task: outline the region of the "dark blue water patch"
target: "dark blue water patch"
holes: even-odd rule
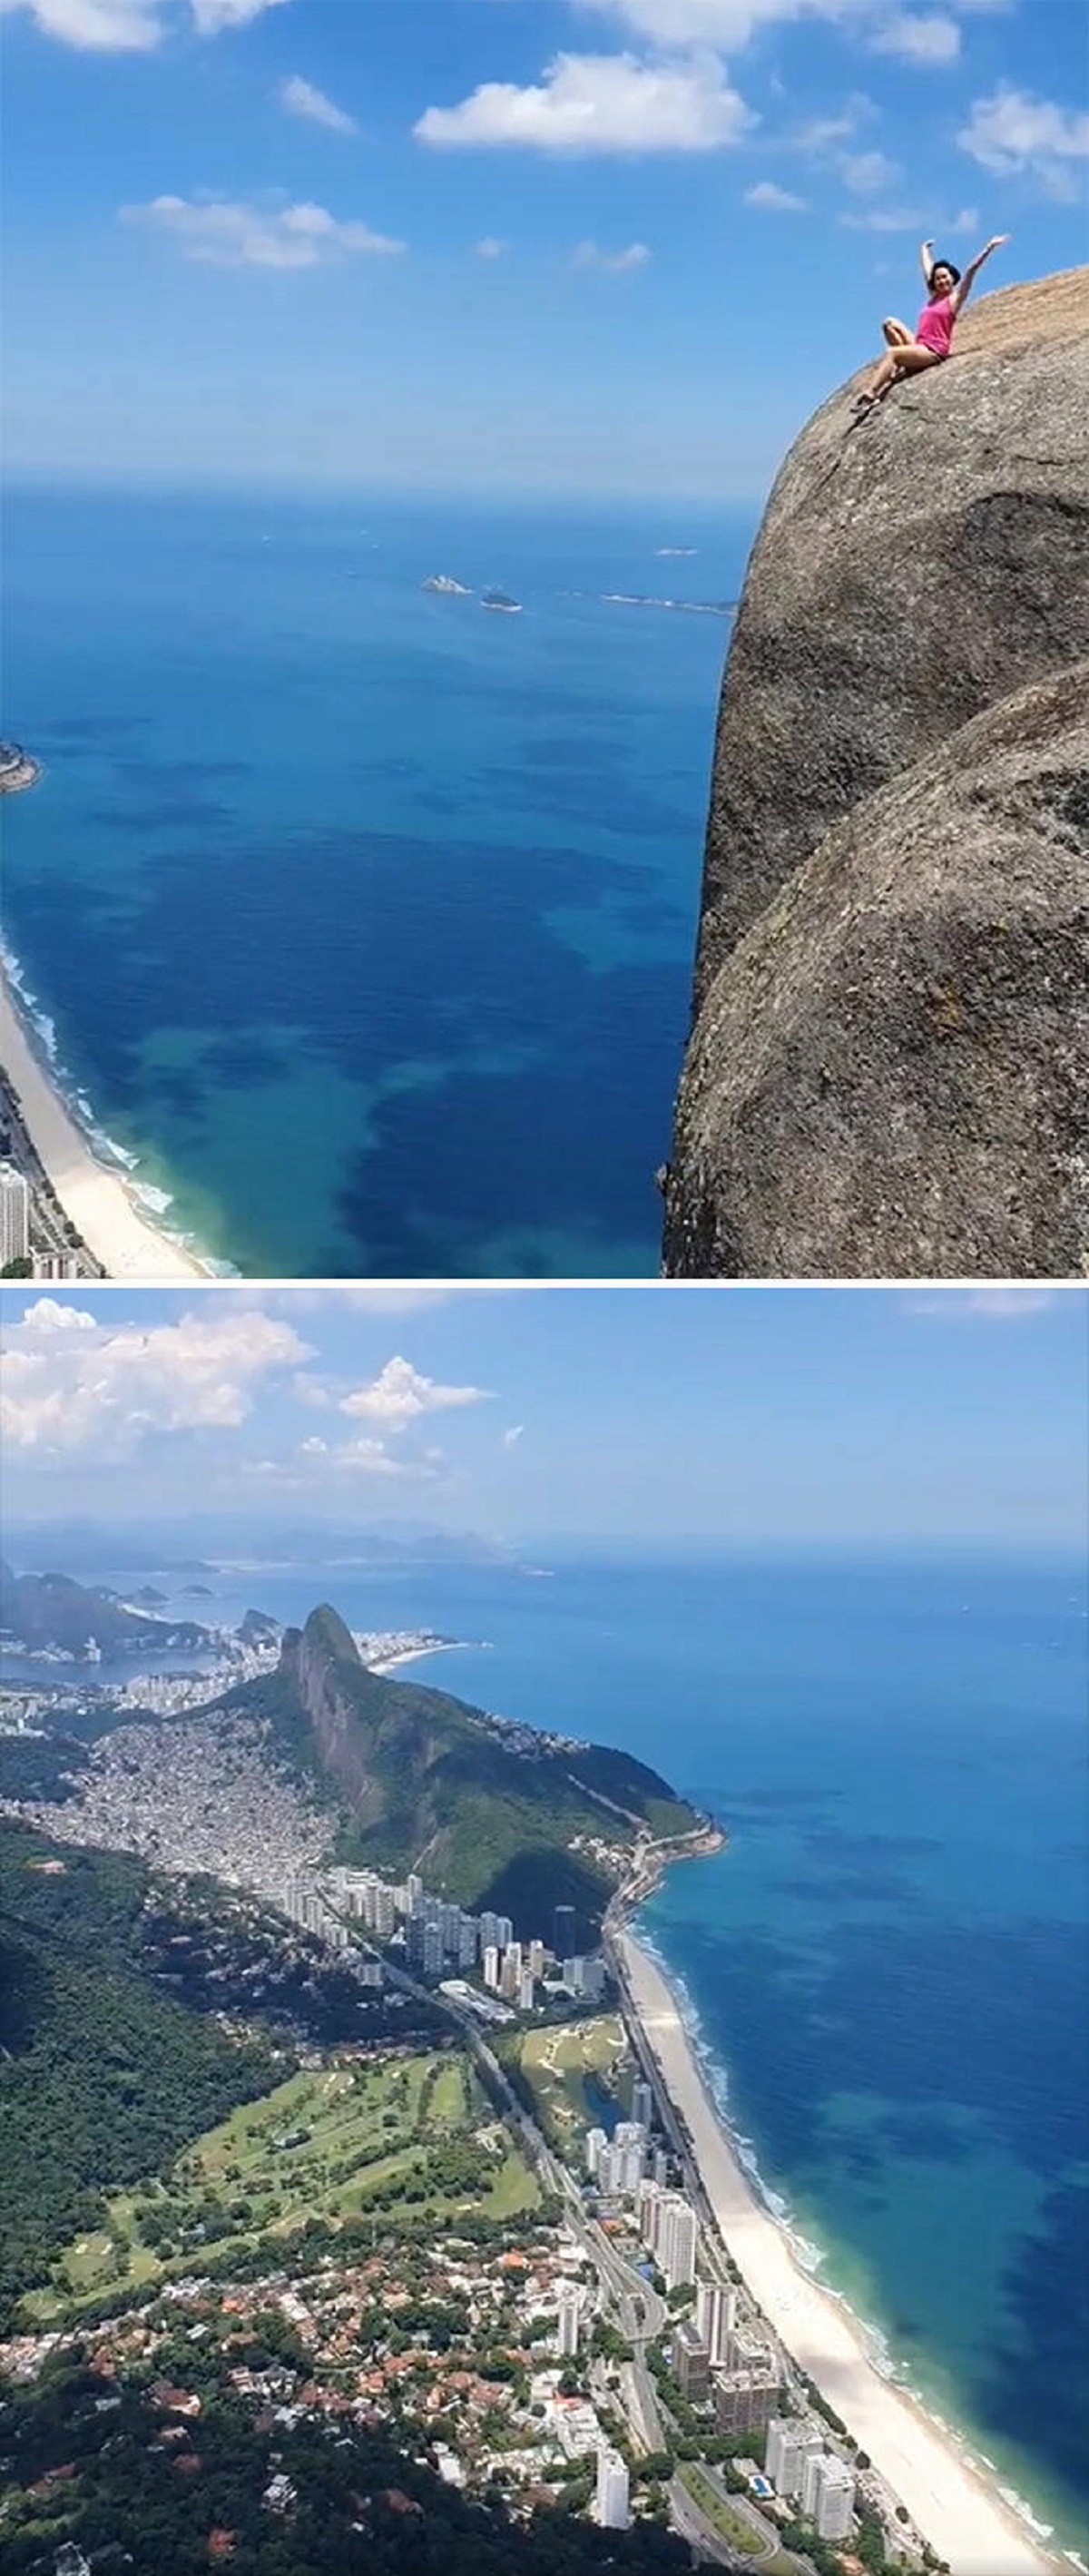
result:
[[[862,1862],[892,1860],[912,1861],[939,1852],[944,1848],[941,1840],[933,1836],[872,1832],[852,1834],[840,1826],[800,1827],[800,1838],[806,1849],[821,1857]]]
[[[432,786],[418,786],[413,791],[413,803],[422,811],[446,819],[456,818],[464,812],[464,800],[452,790],[445,790]]]
[[[544,911],[579,903],[587,894],[638,888],[641,872],[618,858],[587,863],[566,849],[446,844],[439,859],[427,841],[359,833],[307,835],[227,847],[199,843],[162,854],[152,871],[60,884],[40,878],[20,889],[19,916],[37,946],[48,947],[56,1004],[66,1011],[96,973],[113,996],[119,1059],[168,1020],[172,1026],[236,1030],[244,991],[247,1021],[311,1029],[315,1051],[369,1080],[402,1055],[424,1055],[469,1017],[478,1041],[543,1045],[563,1033],[600,979],[542,921]],[[125,940],[117,941],[118,910],[129,906]]]
[[[8,527],[9,664],[24,734],[54,752],[45,792],[21,815],[6,894],[14,941],[59,1032],[62,1052],[107,1129],[156,1156],[155,1178],[179,1191],[179,1214],[249,1266],[312,1269],[337,1221],[338,1160],[347,1185],[355,1091],[362,1153],[401,1078],[438,1093],[468,1076],[498,1099],[502,1070],[538,1072],[537,1124],[554,1124],[551,1085],[586,972],[605,979],[637,953],[683,970],[666,990],[669,1023],[636,1037],[655,1053],[662,1087],[641,1147],[649,1169],[661,1156],[685,1022],[706,771],[723,637],[678,618],[644,631],[599,605],[603,592],[652,586],[653,512],[471,511],[459,504],[359,504],[53,492],[17,495]],[[661,1222],[634,1148],[598,1124],[597,1267],[656,1271]],[[216,1101],[213,1044],[230,1028],[247,1044],[274,1024],[297,1035],[276,1102],[258,1074]],[[505,625],[463,602],[449,615],[418,586],[445,559],[477,586],[498,572],[527,613]],[[524,1258],[546,1269],[590,1240],[582,1181],[567,1209],[534,1208]],[[716,596],[734,590],[752,530],[746,519],[719,513],[703,527],[703,572]],[[64,890],[97,888],[104,914],[79,966],[77,933],[35,888],[61,876]],[[307,1185],[286,1213],[275,1170],[286,1122],[297,1145],[312,1115],[321,1123]],[[517,1234],[497,1196],[476,1236],[480,1259],[513,1258]],[[610,1175],[618,1161],[637,1178],[618,1233]],[[497,829],[499,845],[466,862],[470,832]],[[426,1206],[432,1163],[410,1177],[413,1207]],[[239,1187],[253,1108],[252,1186]],[[633,1070],[630,1117],[648,1096]],[[322,1074],[338,1077],[323,1118]],[[387,836],[388,865],[363,830]],[[574,838],[581,854],[547,850]]]
[[[240,1032],[209,1041],[202,1056],[202,1068],[218,1082],[255,1088],[281,1080],[291,1071],[291,1061],[287,1048],[256,1034]]]
[[[802,1877],[778,1874],[772,1882],[779,1893],[797,1897],[809,1905],[818,1904],[834,1911],[855,1902],[906,1907],[917,1901],[918,1891],[913,1881],[900,1871],[857,1870],[825,1871]]]
[[[1002,2282],[1004,2307],[1016,2331],[1000,2333],[991,2351],[991,2364],[981,2396],[990,2420],[1008,2439],[1047,2458],[1076,2494],[1085,2494],[1089,2415],[1089,2338],[1085,2331],[1086,2296],[1089,2285],[1089,2170],[1060,2181],[1046,2196],[1037,2226],[1020,2239]]]
[[[299,1245],[299,1270],[368,1268],[380,1275],[472,1274],[496,1233],[549,1231],[557,1250],[539,1256],[542,1270],[568,1267],[563,1238],[599,1243],[601,1268],[611,1269],[610,1247],[636,1245],[640,1268],[654,1270],[660,1214],[652,1174],[666,1147],[670,1105],[687,1007],[687,965],[592,968],[542,919],[543,911],[640,888],[641,872],[622,857],[587,862],[566,849],[447,844],[438,863],[430,843],[392,836],[315,834],[258,845],[213,837],[159,856],[153,868],[70,884],[40,877],[20,890],[15,941],[49,957],[53,1006],[78,1020],[90,988],[111,998],[95,1034],[99,1077],[137,1123],[144,1103],[173,1109],[191,1137],[199,1113],[198,1082],[210,1093],[225,1074],[258,1090],[277,1075],[278,1052],[261,1048],[261,1024],[296,1031],[294,1064],[327,1065],[378,1095],[403,1062],[436,1061],[435,1082],[378,1101],[355,1169],[345,1170],[335,1209],[356,1247],[349,1261],[333,1242]],[[163,1024],[200,1035],[201,1066],[146,1068],[140,1052]],[[205,1132],[215,1169],[211,1104]],[[477,1069],[491,1055],[502,1069]]]
[[[697,810],[683,810],[642,788],[633,779],[607,773],[601,779],[592,801],[588,800],[585,774],[560,776],[554,780],[532,775],[528,781],[525,772],[512,766],[491,763],[476,772],[476,783],[485,796],[496,795],[509,807],[526,801],[533,811],[615,833],[634,834],[662,840],[696,835],[702,819]]]
[[[109,834],[121,832],[142,840],[164,831],[204,829],[222,836],[232,828],[235,820],[233,810],[222,804],[193,795],[90,809],[87,818],[90,824]]]
[[[969,2166],[976,2152],[977,2139],[962,2118],[945,2108],[887,2110],[881,2118],[877,2128],[884,2148],[889,2157]]]
[[[714,1931],[677,1919],[670,1928],[669,1952],[699,2000],[705,2037],[729,2056],[733,2115],[758,2142],[764,2174],[821,2208],[837,2242],[866,2241],[869,2219],[885,2249],[887,2313],[902,2355],[934,2353],[934,2332],[903,2312],[901,2274],[927,2259],[912,2236],[910,2212],[921,2170],[950,2177],[948,2188],[988,2205],[995,2148],[1049,2189],[1040,2236],[1006,2226],[1006,2262],[991,2284],[1001,2335],[965,2314],[954,2363],[971,2421],[1035,2458],[1073,2515],[1086,2495],[1085,2427],[1089,2374],[1084,2341],[1086,2100],[1089,1981],[1084,1929],[1050,1924],[859,1920],[811,1933],[809,1951],[751,1930]],[[988,2243],[986,2214],[966,2232],[979,2251]],[[929,2225],[933,2205],[930,2188],[921,2193],[919,2226]],[[872,2117],[843,2116],[844,2101],[871,2109]]]
[[[623,928],[645,934],[674,935],[680,926],[687,926],[687,916],[678,905],[661,898],[649,897],[617,905],[615,911],[616,920]]]
[[[251,776],[251,765],[243,760],[208,757],[187,759],[142,758],[138,761],[122,758],[115,763],[116,777],[140,795],[145,795],[150,787],[162,795],[170,793],[183,794],[201,781],[232,782]]]
[[[98,715],[41,717],[35,727],[35,740],[44,747],[85,745],[91,750],[108,752],[111,745],[126,746],[151,731],[151,718],[143,716],[105,713]]]
[[[616,774],[627,756],[627,744],[599,729],[551,735],[534,730],[523,738],[521,756],[527,768],[535,774],[554,770],[565,776],[598,781],[603,785]]]
[[[738,2048],[752,2118],[779,2173],[820,2164],[836,2147],[826,2123],[837,2095],[873,2095],[879,2104],[943,2113],[953,2104],[979,2118],[992,2142],[1029,2171],[1048,2180],[1084,2153],[1084,2104],[1089,2092],[1089,1949],[1083,1927],[1045,1921],[978,1924],[909,1913],[898,1923],[878,1919],[829,1924],[806,1954],[752,1928],[731,1941],[694,1923],[683,1926],[696,1995],[716,1998],[711,2030],[745,2032]]]
[[[843,1794],[824,1782],[810,1786],[782,1784],[765,1788],[754,1784],[744,1788],[729,1787],[729,1807],[732,1814],[760,1817],[766,1812],[773,1822],[793,1811],[808,1809],[820,1809]],[[721,1785],[715,1794],[721,1800]]]
[[[528,1236],[544,1225],[559,1238],[555,1254],[526,1248],[518,1265],[530,1276],[564,1272],[563,1237],[597,1241],[604,1259],[608,1242],[621,1243],[640,1207],[648,1256],[659,1216],[653,1161],[666,1147],[662,1052],[646,1033],[676,1026],[687,980],[682,970],[630,968],[605,975],[564,974],[563,1062],[549,1067],[549,1118],[542,1118],[540,1066],[531,1063],[521,1072],[451,1074],[437,1091],[405,1090],[379,1104],[372,1116],[374,1143],[365,1149],[339,1204],[342,1221],[365,1250],[367,1267],[380,1276],[473,1275],[481,1241],[495,1230]],[[413,1178],[426,1173],[425,1203],[413,1206]],[[512,1025],[525,1040],[530,1030],[519,1014]],[[601,1154],[602,1133],[613,1137],[611,1152]]]

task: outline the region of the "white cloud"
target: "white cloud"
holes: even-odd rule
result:
[[[886,0],[573,0],[585,15],[617,21],[632,33],[663,48],[714,47],[733,54],[765,30],[809,19],[819,19],[872,40],[890,29],[894,39],[887,49],[913,60],[955,60],[955,49],[939,54],[939,49],[949,47],[953,8],[961,14],[1004,13],[1012,0],[948,0],[946,9],[922,14],[886,5]],[[937,34],[917,33],[934,28],[944,31]],[[899,43],[896,34],[908,30]]]
[[[876,29],[871,39],[874,49],[920,68],[941,68],[955,63],[959,58],[961,41],[960,30],[955,20],[943,15],[919,15],[897,12]]]
[[[617,19],[635,34],[663,47],[720,47],[729,52],[739,49],[763,28],[811,15],[833,17],[865,4],[865,0],[575,0],[586,13]]]
[[[300,1445],[298,1457],[317,1469],[323,1477],[328,1472],[410,1480],[431,1480],[439,1471],[444,1459],[440,1451],[429,1451],[419,1458],[399,1458],[391,1455],[382,1440],[362,1435],[351,1441],[329,1443],[319,1438],[309,1438]]]
[[[845,228],[879,234],[911,233],[922,230],[924,218],[917,207],[894,206],[887,208],[871,208],[864,212],[843,213],[838,218],[839,224]]]
[[[46,1296],[34,1302],[24,1310],[21,1320],[21,1331],[38,1335],[93,1331],[97,1328],[97,1320],[94,1314],[82,1309],[66,1305]]]
[[[705,151],[737,144],[757,120],[727,80],[722,65],[709,55],[657,66],[629,55],[574,55],[561,52],[547,68],[539,84],[523,88],[507,83],[484,83],[454,108],[429,107],[413,129],[418,139],[436,147],[523,147],[572,157],[660,151]]]
[[[153,51],[173,29],[189,24],[202,36],[211,36],[248,23],[273,6],[284,5],[284,0],[189,0],[183,16],[173,9],[169,0],[0,0],[0,11],[26,10],[41,33],[83,51]]]
[[[476,255],[484,260],[493,261],[503,256],[508,246],[502,239],[492,236],[485,236],[475,244]]]
[[[923,210],[919,205],[902,205],[843,213],[838,218],[839,225],[851,229],[879,234],[922,233],[932,225],[939,243],[956,237],[977,235],[982,227],[978,208],[965,207],[949,218],[939,218],[936,223],[932,209]]]
[[[591,239],[585,239],[578,244],[572,256],[571,266],[579,270],[591,270],[608,274],[620,274],[645,266],[651,255],[647,245],[636,241],[618,252],[607,252]]]
[[[872,150],[864,153],[840,155],[837,166],[844,183],[852,194],[866,195],[878,193],[882,189],[893,184],[899,175],[898,167],[879,150]]]
[[[525,1425],[520,1423],[507,1427],[502,1436],[503,1447],[512,1448],[524,1435]]]
[[[213,35],[231,28],[248,24],[270,8],[285,5],[285,0],[190,0],[193,18],[199,33]]]
[[[316,1282],[232,1283],[231,1294],[236,1302],[247,1299],[256,1306],[273,1309],[282,1307],[290,1316],[300,1312],[357,1313],[378,1317],[425,1311],[463,1300],[477,1301],[514,1296],[547,1296],[552,1292],[535,1279],[462,1279],[446,1281],[344,1280]]]
[[[274,208],[238,201],[191,201],[165,194],[145,205],[125,206],[119,211],[124,222],[147,222],[177,238],[187,259],[219,266],[256,266],[284,270],[306,270],[344,254],[394,255],[403,252],[406,244],[374,232],[363,223],[338,220],[317,204],[303,203]]]
[[[41,33],[82,50],[95,51],[151,51],[161,42],[165,29],[158,0],[1,0],[6,13],[24,7]]]
[[[959,146],[983,167],[1001,176],[1026,174],[1035,177],[1049,194],[1064,200],[1075,200],[1080,190],[1075,164],[1089,156],[1089,113],[1063,107],[1003,83],[989,97],[973,102],[967,124],[958,134]]]
[[[359,131],[356,120],[327,96],[322,90],[302,77],[295,74],[280,83],[279,96],[282,104],[289,113],[340,134],[353,135]]]
[[[343,1398],[339,1408],[344,1414],[374,1418],[399,1431],[423,1415],[437,1411],[460,1408],[486,1400],[490,1391],[473,1386],[445,1386],[418,1372],[406,1359],[396,1356],[387,1363],[376,1380]]]
[[[872,102],[860,96],[849,99],[838,114],[808,119],[786,138],[791,148],[803,154],[819,157],[855,136],[861,123],[870,119],[877,114]]]
[[[761,181],[745,192],[745,203],[758,210],[774,212],[800,212],[806,210],[806,200],[773,182]]]
[[[1083,1295],[1079,1289],[1068,1292],[1043,1286],[1009,1284],[991,1287],[938,1289],[906,1298],[907,1310],[912,1314],[948,1321],[979,1317],[994,1321],[1017,1321],[1054,1308],[1064,1294]]]
[[[48,1455],[84,1451],[104,1460],[129,1454],[150,1433],[205,1427],[234,1428],[245,1420],[264,1381],[286,1369],[299,1366],[313,1355],[288,1323],[211,1295],[175,1322],[145,1327],[129,1321],[119,1326],[76,1312],[74,1322],[59,1322],[66,1310],[51,1300],[40,1300],[10,1333],[2,1362],[3,1433],[13,1447]]]

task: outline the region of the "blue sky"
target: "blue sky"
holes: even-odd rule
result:
[[[121,480],[135,474],[226,482],[759,496],[796,424],[874,347],[881,314],[918,308],[917,239],[931,234],[963,262],[993,230],[1015,236],[990,273],[999,284],[1085,258],[1085,12],[1082,0],[0,0],[6,59],[9,460],[15,470]]]
[[[110,1519],[235,1512],[256,1529],[269,1520],[327,1520],[342,1528],[404,1516],[516,1540],[540,1535],[736,1545],[1085,1546],[1089,1513],[1088,1292],[1039,1289],[436,1288],[347,1286],[162,1292],[4,1290],[4,1511],[13,1522],[91,1512]]]

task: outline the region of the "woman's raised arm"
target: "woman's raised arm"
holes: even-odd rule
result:
[[[969,265],[958,284],[954,289],[952,299],[954,309],[958,314],[963,306],[982,267],[992,254],[1010,240],[1009,234],[992,238]]]

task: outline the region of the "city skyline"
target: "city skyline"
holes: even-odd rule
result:
[[[5,1289],[5,1514],[9,1527],[92,1516],[99,1524],[214,1516],[238,1529],[394,1526],[491,1535],[517,1547],[540,1537],[676,1547],[998,1547],[1084,1550],[1087,1518],[1085,1431],[1088,1409],[1084,1291],[1024,1287],[948,1289],[399,1288],[376,1286],[165,1291]]]
[[[806,412],[878,346],[881,314],[917,309],[917,241],[929,234],[963,264],[991,232],[1013,232],[995,286],[1071,265],[1084,257],[1084,181],[1089,125],[1067,0],[689,0],[427,0],[346,8],[341,0],[5,0],[10,469],[51,478],[522,492],[647,493],[755,500]]]

